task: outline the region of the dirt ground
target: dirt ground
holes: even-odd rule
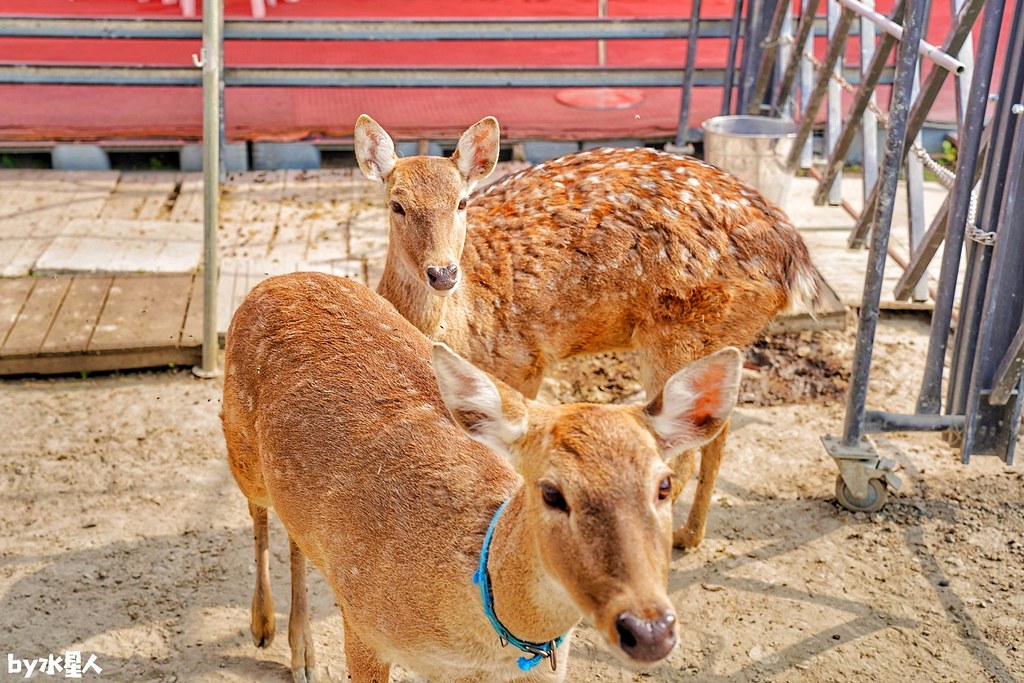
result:
[[[568,675],[571,681],[1024,681],[1024,469],[978,456],[966,467],[936,434],[890,435],[875,439],[882,456],[896,459],[903,486],[880,514],[851,514],[834,503],[835,470],[818,437],[842,430],[842,391],[852,347],[852,331],[798,335],[764,342],[753,350],[704,544],[695,551],[674,554],[669,590],[679,610],[681,643],[666,663],[644,674],[623,668],[585,625],[575,633]],[[273,581],[277,599],[279,636],[267,651],[253,648],[248,631],[253,568],[247,508],[228,471],[217,417],[221,384],[173,370],[93,377],[4,381],[0,386],[0,672],[10,679],[8,657],[31,659],[73,650],[94,656],[103,673],[91,679],[119,681],[288,681],[286,539],[279,524],[271,528]],[[898,412],[911,410],[926,344],[926,326],[920,318],[889,318],[880,326],[869,406]],[[564,367],[545,387],[549,398],[634,399],[637,388],[619,361],[606,359]],[[311,572],[310,591],[321,680],[345,681],[340,619],[324,582]],[[681,519],[692,485],[676,510]],[[418,680],[399,670],[392,680]]]

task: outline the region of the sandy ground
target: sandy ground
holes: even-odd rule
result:
[[[760,407],[756,392],[774,382],[762,372],[746,385],[745,404],[738,409],[704,544],[693,552],[674,554],[669,588],[681,617],[681,644],[665,664],[643,675],[623,668],[586,626],[576,631],[569,671],[571,681],[1024,681],[1024,470],[979,456],[965,467],[936,435],[886,436],[875,441],[884,456],[896,459],[904,487],[878,515],[851,514],[834,503],[835,467],[823,452],[818,436],[841,431],[842,402],[826,396],[809,403]],[[287,681],[287,544],[279,523],[271,528],[273,581],[277,600],[279,636],[268,650],[255,650],[247,633],[253,568],[248,514],[227,467],[218,419],[221,385],[180,370],[94,377],[0,382],[0,677],[8,676],[8,658],[29,659],[75,650],[95,655],[103,674],[85,679],[121,681]],[[869,405],[890,410],[909,410],[920,374],[927,330],[918,318],[882,321]],[[311,572],[310,591],[321,680],[345,681],[340,619],[323,579]],[[796,356],[822,351],[833,364],[848,366],[852,332],[805,335]],[[594,387],[564,374],[549,386],[549,395],[602,393]],[[689,490],[676,511],[682,519]],[[401,671],[392,680],[417,680]]]

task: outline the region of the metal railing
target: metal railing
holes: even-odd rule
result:
[[[957,0],[956,15],[940,47],[923,42],[927,3],[898,1],[887,18],[857,0],[825,0],[838,15],[823,59],[819,60],[805,48],[807,14],[802,15],[791,55],[775,92],[769,96],[768,78],[761,77],[749,111],[781,111],[790,100],[801,60],[817,67],[813,83],[801,86],[805,99],[799,128],[787,165],[792,169],[810,166],[806,143],[829,87],[839,85],[854,97],[846,113],[830,108],[826,152],[824,170],[808,169],[820,181],[813,201],[838,203],[837,180],[858,131],[866,140],[880,122],[886,130],[885,152],[878,170],[865,142],[864,207],[860,213],[847,207],[855,220],[849,246],[870,248],[842,435],[822,438],[840,470],[836,493],[850,509],[878,509],[885,501],[886,485],[899,486],[890,461],[881,460],[866,434],[891,431],[941,431],[960,449],[964,463],[974,454],[993,454],[1011,464],[1021,417],[1024,358],[1024,324],[1021,303],[1024,291],[1024,147],[1024,7],[1016,2],[995,118],[987,129],[985,119],[1005,4],[980,0]],[[867,392],[886,258],[891,256],[906,269],[895,290],[897,298],[924,297],[926,269],[944,238],[946,244],[936,290],[929,345],[916,411],[909,415],[867,410]],[[949,74],[958,79],[958,154],[955,174],[936,166],[920,146],[920,131]],[[898,181],[906,166],[911,254],[905,259],[889,245]],[[922,164],[933,170],[952,190],[927,232],[923,223]],[[836,73],[855,17],[860,19],[863,75],[858,89]],[[874,91],[894,50],[897,54],[895,80],[887,114],[874,105]],[[955,335],[951,331],[961,252],[966,245],[968,265]],[[939,397],[951,338],[953,347],[946,402]],[[922,84],[918,75],[922,58],[936,64]],[[981,16],[978,47],[970,54],[971,31]],[[769,42],[786,40],[773,20]],[[864,45],[873,38],[868,23],[882,31],[877,44]],[[805,0],[806,12],[815,13],[819,0]]]
[[[224,87],[560,87],[617,86],[681,88],[682,104],[676,143],[686,144],[692,87],[720,87],[733,81],[733,62],[722,68],[696,67],[696,38],[720,38],[729,40],[729,55],[736,55],[741,30],[742,18],[700,18],[700,0],[695,1],[690,19],[455,20],[348,20],[282,21],[224,20],[222,0],[204,0],[202,25],[193,20],[154,20],[33,17],[0,17],[0,37],[139,39],[162,40],[203,39],[202,54],[194,57],[195,66],[117,66],[30,64],[0,64],[0,83],[160,86],[202,86],[204,91],[204,307],[203,362],[196,374],[211,375],[217,372],[216,289],[217,277],[216,230],[219,220],[219,188],[224,175],[221,155],[224,143]],[[609,68],[602,66],[582,68],[478,68],[252,67],[224,67],[223,44],[227,40],[352,41],[549,40],[609,40],[614,39],[684,39],[689,41],[685,68]],[[726,86],[726,108],[733,88]]]

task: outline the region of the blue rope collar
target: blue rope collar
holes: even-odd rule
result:
[[[518,658],[517,663],[523,672],[531,670],[543,659],[549,660],[552,671],[557,668],[556,651],[568,635],[567,633],[545,643],[535,643],[522,640],[514,636],[499,620],[494,611],[494,604],[487,567],[490,546],[495,528],[499,518],[509,501],[505,500],[495,513],[486,532],[478,567],[473,576],[473,583],[479,586],[484,611],[498,635],[502,646],[512,645],[528,655]]]

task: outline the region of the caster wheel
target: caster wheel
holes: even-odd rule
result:
[[[843,507],[851,511],[871,513],[879,511],[885,506],[888,496],[888,490],[883,480],[879,479],[872,479],[868,481],[869,486],[867,496],[863,499],[855,497],[846,484],[841,475],[837,475],[836,484],[836,498]]]

